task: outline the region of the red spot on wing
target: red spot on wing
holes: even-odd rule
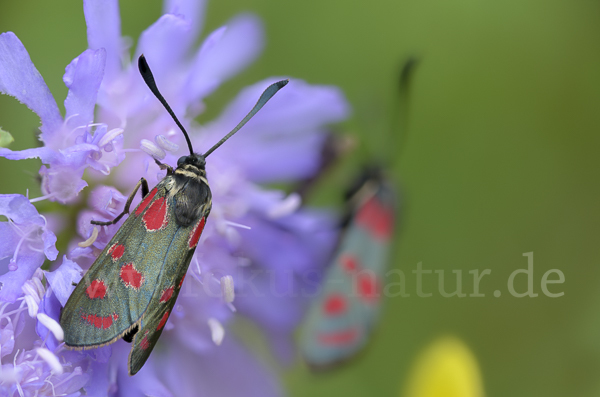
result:
[[[135,215],[138,216],[145,210],[148,205],[152,200],[156,194],[158,189],[154,188],[148,194],[142,201],[139,205],[135,212]]]
[[[162,329],[166,323],[168,319],[169,315],[169,311],[165,312],[159,323],[157,327],[157,331]]]
[[[160,197],[154,201],[143,216],[143,221],[148,231],[155,231],[165,227],[168,223],[167,211],[168,207],[167,201],[164,197]]]
[[[166,302],[171,298],[174,292],[174,287],[172,286],[167,288],[162,292],[159,302],[160,301],[161,303]]]
[[[391,237],[393,228],[393,213],[391,209],[385,207],[376,197],[372,197],[359,209],[356,218],[356,222],[369,230],[373,235],[373,237],[382,240],[387,240]]]
[[[347,310],[348,304],[347,300],[345,296],[339,293],[331,293],[326,299],[323,306],[323,309],[326,315],[331,316],[335,316],[343,314]]]
[[[340,331],[336,332],[320,333],[317,338],[321,344],[333,346],[347,345],[356,342],[360,334],[359,330],[356,328],[350,328]]]
[[[178,288],[182,288],[181,287],[185,279],[186,275],[187,274],[184,274],[178,286]]]
[[[352,273],[358,270],[359,266],[359,264],[358,260],[355,255],[347,254],[342,254],[339,260],[343,270],[349,273]]]
[[[140,347],[144,350],[149,349],[147,348],[151,345],[150,344],[148,340],[148,331],[145,331],[144,337],[143,338],[140,343]]]
[[[85,292],[87,296],[91,299],[102,299],[104,298],[106,294],[107,288],[104,282],[105,281],[99,280],[101,279],[97,279],[92,281],[88,287]]]
[[[110,255],[113,261],[116,261],[122,257],[125,251],[125,249],[124,245],[120,244],[114,244],[109,248],[108,252]]]
[[[103,329],[107,329],[112,325],[113,321],[113,320],[112,316],[102,317],[102,327]]]
[[[112,325],[119,317],[116,313],[111,314],[113,315],[107,316],[100,316],[93,314],[82,314],[82,319],[86,321],[91,325],[92,325],[96,328],[101,329],[109,329]]]
[[[205,218],[203,217],[194,228],[189,240],[189,248],[191,249],[196,247],[205,225]]]
[[[134,267],[133,263],[129,263],[121,267],[120,272],[120,277],[126,287],[130,287],[136,289],[136,290],[140,288],[144,281],[144,276]]]
[[[356,290],[360,299],[367,303],[371,303],[372,304],[378,301],[380,296],[379,292],[380,288],[379,282],[377,277],[374,273],[370,272],[363,273],[362,273],[357,276],[356,281]]]

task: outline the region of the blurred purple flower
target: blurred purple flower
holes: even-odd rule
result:
[[[22,287],[33,275],[36,270],[40,268],[46,258],[50,260],[56,259],[58,252],[55,247],[56,237],[52,231],[48,230],[45,218],[37,213],[37,209],[31,204],[27,198],[21,195],[13,194],[9,195],[0,195],[0,214],[7,218],[7,222],[0,222],[0,272],[0,302],[7,302],[14,303],[22,293]]]
[[[213,208],[176,305],[159,343],[166,347],[155,350],[137,376],[127,377],[126,358],[130,346],[121,341],[109,347],[83,352],[67,351],[48,325],[37,322],[37,337],[23,333],[19,338],[28,350],[13,354],[17,319],[0,320],[0,342],[11,360],[1,385],[26,396],[34,376],[19,368],[38,368],[39,391],[50,384],[63,386],[60,393],[75,393],[83,387],[87,395],[220,395],[269,396],[282,394],[274,373],[226,331],[235,309],[257,323],[268,335],[275,356],[288,362],[293,356],[292,333],[301,318],[310,286],[306,275],[321,268],[333,246],[336,234],[333,220],[328,214],[302,208],[299,196],[262,188],[255,183],[289,182],[310,177],[318,171],[326,125],[345,119],[349,108],[340,90],[330,86],[312,86],[294,78],[242,131],[209,157],[207,171],[213,195]],[[0,155],[10,159],[39,157],[45,165],[40,171],[45,198],[64,203],[73,200],[88,183],[95,185],[89,195],[89,209],[78,213],[77,231],[81,237],[71,240],[69,252],[54,271],[45,273],[48,289],[35,289],[44,257],[37,240],[26,247],[38,247],[36,260],[20,264],[14,234],[11,245],[0,246],[4,258],[14,257],[22,280],[5,305],[22,305],[16,309],[58,320],[59,313],[82,274],[120,226],[96,227],[89,220],[110,220],[122,211],[129,189],[143,176],[153,185],[165,175],[150,156],[172,165],[188,151],[180,131],[144,84],[122,38],[117,0],[84,0],[89,48],[67,67],[64,80],[69,89],[64,121],[49,91],[21,43],[12,32],[0,35],[0,91],[18,98],[40,116],[43,147],[16,152],[0,148]],[[274,77],[244,89],[213,123],[198,125],[193,119],[204,111],[203,100],[229,78],[243,69],[260,54],[264,42],[261,22],[254,16],[242,14],[208,35],[199,49],[192,48],[202,27],[205,3],[195,0],[165,0],[163,15],[141,35],[133,60],[144,52],[163,94],[190,133],[196,151],[204,152],[240,121]],[[20,212],[23,221],[36,226],[41,233],[47,259],[56,260],[55,237],[35,216],[42,218],[25,197],[17,196],[35,212]],[[111,180],[119,188],[97,185],[120,162]],[[93,244],[81,248],[75,244],[96,235]],[[12,213],[0,227],[9,228],[15,222]],[[38,395],[57,394],[44,389]]]
[[[93,116],[98,89],[102,80],[106,54],[104,49],[86,50],[67,66],[63,80],[69,89],[65,104],[66,113],[64,121],[53,97],[40,74],[36,69],[23,45],[12,32],[0,34],[0,92],[14,97],[26,105],[41,118],[41,133],[39,138],[45,146],[19,151],[14,151],[0,147],[0,156],[13,160],[40,158],[44,165],[41,169],[43,198],[64,203],[72,201],[87,184],[82,178],[86,168],[90,167],[106,175],[110,173],[110,168],[120,163],[125,155],[120,151],[122,130],[116,129],[108,130],[106,124],[93,124]]]

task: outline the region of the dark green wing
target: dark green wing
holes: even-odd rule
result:
[[[86,349],[101,346],[115,341],[141,322],[156,291],[163,285],[161,275],[167,262],[173,267],[173,257],[181,254],[181,249],[177,243],[179,237],[191,231],[194,225],[182,229],[175,221],[173,213],[174,203],[168,192],[168,179],[164,179],[148,194],[130,215],[72,293],[62,312],[60,322],[65,332],[65,344],[70,347]],[[179,256],[183,274],[190,260],[185,261],[186,255]]]
[[[157,286],[151,299],[150,304],[140,321],[138,330],[135,335],[129,357],[129,375],[135,375],[145,363],[161,334],[174,306],[190,262],[210,211],[210,203],[205,206],[204,215],[200,220],[188,227],[180,227],[175,234],[163,263],[162,270],[157,281]]]

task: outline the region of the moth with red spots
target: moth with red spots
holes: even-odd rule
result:
[[[373,327],[377,320],[382,294],[381,288],[387,264],[394,224],[396,199],[392,188],[382,177],[379,168],[368,168],[348,194],[349,213],[347,214],[341,239],[332,262],[323,279],[322,288],[318,297],[309,310],[302,336],[300,346],[304,358],[313,369],[326,369],[346,360],[353,356],[367,343]]]
[[[184,134],[191,155],[180,157],[175,169],[156,160],[159,166],[167,171],[167,175],[150,191],[146,180],[142,178],[128,199],[123,212],[111,222],[92,221],[97,225],[108,225],[116,223],[129,211],[133,198],[141,186],[143,199],[126,220],[74,290],[61,313],[60,323],[64,331],[64,342],[67,347],[78,349],[92,349],[112,343],[121,338],[132,343],[128,361],[129,374],[134,375],[140,370],[149,356],[163,330],[173,308],[212,205],[211,193],[205,172],[205,159],[255,115],[276,92],[287,84],[288,80],[279,81],[268,87],[248,115],[228,134],[204,154],[194,153],[189,136],[159,91],[143,54],[138,62],[140,72],[149,88],[167,110]]]
[[[322,291],[310,308],[302,335],[300,345],[303,356],[311,368],[320,370],[332,368],[356,355],[367,343],[378,318],[382,296],[382,285],[386,270],[395,220],[397,199],[391,184],[385,179],[381,167],[369,166],[347,193],[348,213],[344,222],[339,244],[330,267],[324,276]],[[397,114],[406,126],[410,79],[419,60],[411,57],[400,67]],[[398,159],[397,146],[392,142],[387,145],[394,149],[393,158]]]

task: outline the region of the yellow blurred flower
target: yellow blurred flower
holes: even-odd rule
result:
[[[437,340],[419,355],[411,371],[403,397],[484,397],[480,370],[476,358],[468,347],[459,339],[452,337],[444,337]]]

